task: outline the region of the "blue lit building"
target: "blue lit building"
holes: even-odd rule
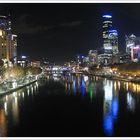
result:
[[[118,53],[118,34],[117,30],[114,29],[112,25],[112,16],[110,15],[104,15],[102,16],[103,20],[103,46],[104,50],[108,50],[112,51],[113,55],[114,54]]]
[[[117,30],[114,29],[112,23],[112,15],[106,14],[105,13],[102,17],[103,21],[103,27],[102,25],[103,29],[103,47],[99,48],[98,51],[98,61],[100,65],[108,66],[108,65],[112,63],[112,56],[117,54],[119,52],[118,49],[118,34]]]
[[[109,38],[112,51],[113,54],[117,54],[119,52],[118,49],[118,34],[117,30],[112,29],[114,30],[109,30]]]

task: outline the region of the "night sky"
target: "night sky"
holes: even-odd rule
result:
[[[14,3],[10,4],[0,4],[0,15],[6,15],[10,12],[11,16],[13,33],[18,34],[18,55],[26,55],[32,57],[30,58],[35,58],[39,59],[45,57],[47,57],[49,61],[54,62],[61,64],[66,61],[72,60],[76,54],[82,54],[86,55],[90,49],[94,49],[98,48],[102,46],[102,13],[111,13],[113,17],[113,23],[114,27],[118,30],[119,38],[119,50],[125,50],[125,43],[124,38],[125,34],[129,35],[132,33],[136,35],[136,36],[140,36],[140,4],[110,4],[84,3],[72,3],[63,4],[61,3],[55,3],[51,4],[47,3],[17,4]]]

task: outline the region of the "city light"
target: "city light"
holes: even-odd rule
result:
[[[0,30],[0,36],[2,36],[2,30]]]
[[[92,102],[93,95],[93,91],[94,85],[95,84],[91,83],[89,88],[90,98]]]
[[[112,94],[112,81],[109,85],[109,81],[108,80],[106,85],[104,85],[104,88],[105,100],[112,100],[113,95]]]
[[[85,82],[82,78],[81,90],[82,94],[82,96],[84,96],[86,91],[85,86]]]
[[[115,4],[96,4],[92,4],[88,9],[83,3],[78,6],[73,6],[65,4],[55,5],[47,3],[42,4],[13,4],[2,4],[1,9],[11,9],[12,15],[0,16],[0,95],[2,95],[0,98],[0,136],[42,136],[54,136],[58,135],[63,136],[85,136],[89,137],[100,136],[108,137],[109,136],[139,136],[140,128],[139,122],[140,110],[140,35],[139,27],[140,19],[138,16],[140,12],[140,6],[131,6],[134,4],[117,4],[117,9]],[[88,22],[84,21],[85,17],[88,17]],[[88,131],[91,126],[91,132]],[[45,129],[41,126],[45,125]],[[76,12],[78,10],[78,17]],[[124,34],[124,32],[131,34]],[[112,9],[112,11],[107,10]]]
[[[27,57],[23,55],[24,56],[21,56],[22,59],[26,59]]]
[[[110,15],[103,15],[104,18],[112,18],[112,16]]]
[[[77,91],[76,86],[76,80],[74,80],[73,83],[74,90],[74,94],[75,96]]]

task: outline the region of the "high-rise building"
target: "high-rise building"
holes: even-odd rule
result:
[[[110,64],[111,64],[112,60],[110,59],[112,59],[112,55],[114,55],[118,53],[119,52],[118,49],[118,34],[117,30],[115,30],[112,24],[112,15],[109,15],[105,14],[102,16],[103,22],[103,47],[98,49],[98,61],[100,65],[102,65],[106,66]]]
[[[114,54],[118,53],[118,34],[116,29],[115,31],[112,25],[112,16],[110,15],[104,15],[102,16],[103,18],[103,47],[105,50],[109,50],[110,51]]]
[[[109,30],[111,30],[112,26],[112,16],[110,15],[105,15],[101,16],[103,17],[103,48],[109,50],[111,50],[112,49],[109,37]]]
[[[125,40],[126,42],[126,53],[130,55],[131,57],[131,61],[135,62],[140,61],[140,37],[136,37],[136,36],[132,34],[133,35],[128,36],[127,35]]]
[[[131,49],[134,48],[135,44],[135,42],[136,36],[133,34],[129,36],[126,35],[125,37],[126,45],[126,53],[131,54]]]
[[[0,59],[6,59],[8,61],[12,60],[17,54],[16,50],[17,48],[17,37],[16,35],[12,35],[11,26],[11,21],[9,17],[7,16],[8,17],[4,16],[0,16]]]
[[[117,54],[119,52],[118,49],[118,34],[117,30],[109,30],[109,38],[112,49],[112,53],[115,54]]]
[[[12,34],[12,38],[11,42],[12,40],[12,45],[9,47],[11,48],[10,51],[10,58],[14,61],[12,62],[17,63],[17,35]]]

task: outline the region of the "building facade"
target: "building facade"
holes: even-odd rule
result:
[[[97,50],[90,50],[88,54],[89,60],[89,65],[92,66],[96,66],[98,63],[98,54]]]
[[[104,15],[102,16],[103,20],[103,47],[105,50],[109,50],[112,51],[113,55],[114,54],[118,53],[118,34],[117,30],[114,29],[112,25],[112,16],[110,15]]]
[[[0,16],[0,59],[4,59],[5,60],[10,61],[15,57],[17,56],[17,37],[16,35],[12,35],[11,26],[11,22],[9,17],[4,16]]]
[[[118,47],[118,34],[117,30],[114,29],[112,23],[112,16],[110,15],[104,15],[102,16],[103,22],[103,47],[99,49],[98,50],[98,61],[100,65],[102,65],[106,66],[110,64],[111,64],[112,60],[112,55],[117,54],[119,52]]]
[[[131,49],[134,48],[135,44],[135,42],[136,36],[132,34],[133,35],[127,36],[128,35],[125,36],[126,46],[126,53],[131,54]]]
[[[126,53],[130,55],[131,56],[131,60],[132,62],[136,62],[140,61],[140,37],[136,37],[136,36],[132,34],[133,35],[128,36],[127,35],[125,39],[126,43]]]
[[[104,15],[102,16],[103,20],[103,48],[107,50],[111,50],[112,49],[109,37],[109,30],[111,30],[112,26],[112,16],[110,15]]]
[[[124,53],[119,53],[112,56],[112,64],[117,64],[128,63],[126,64],[131,63],[131,58],[130,54]]]

